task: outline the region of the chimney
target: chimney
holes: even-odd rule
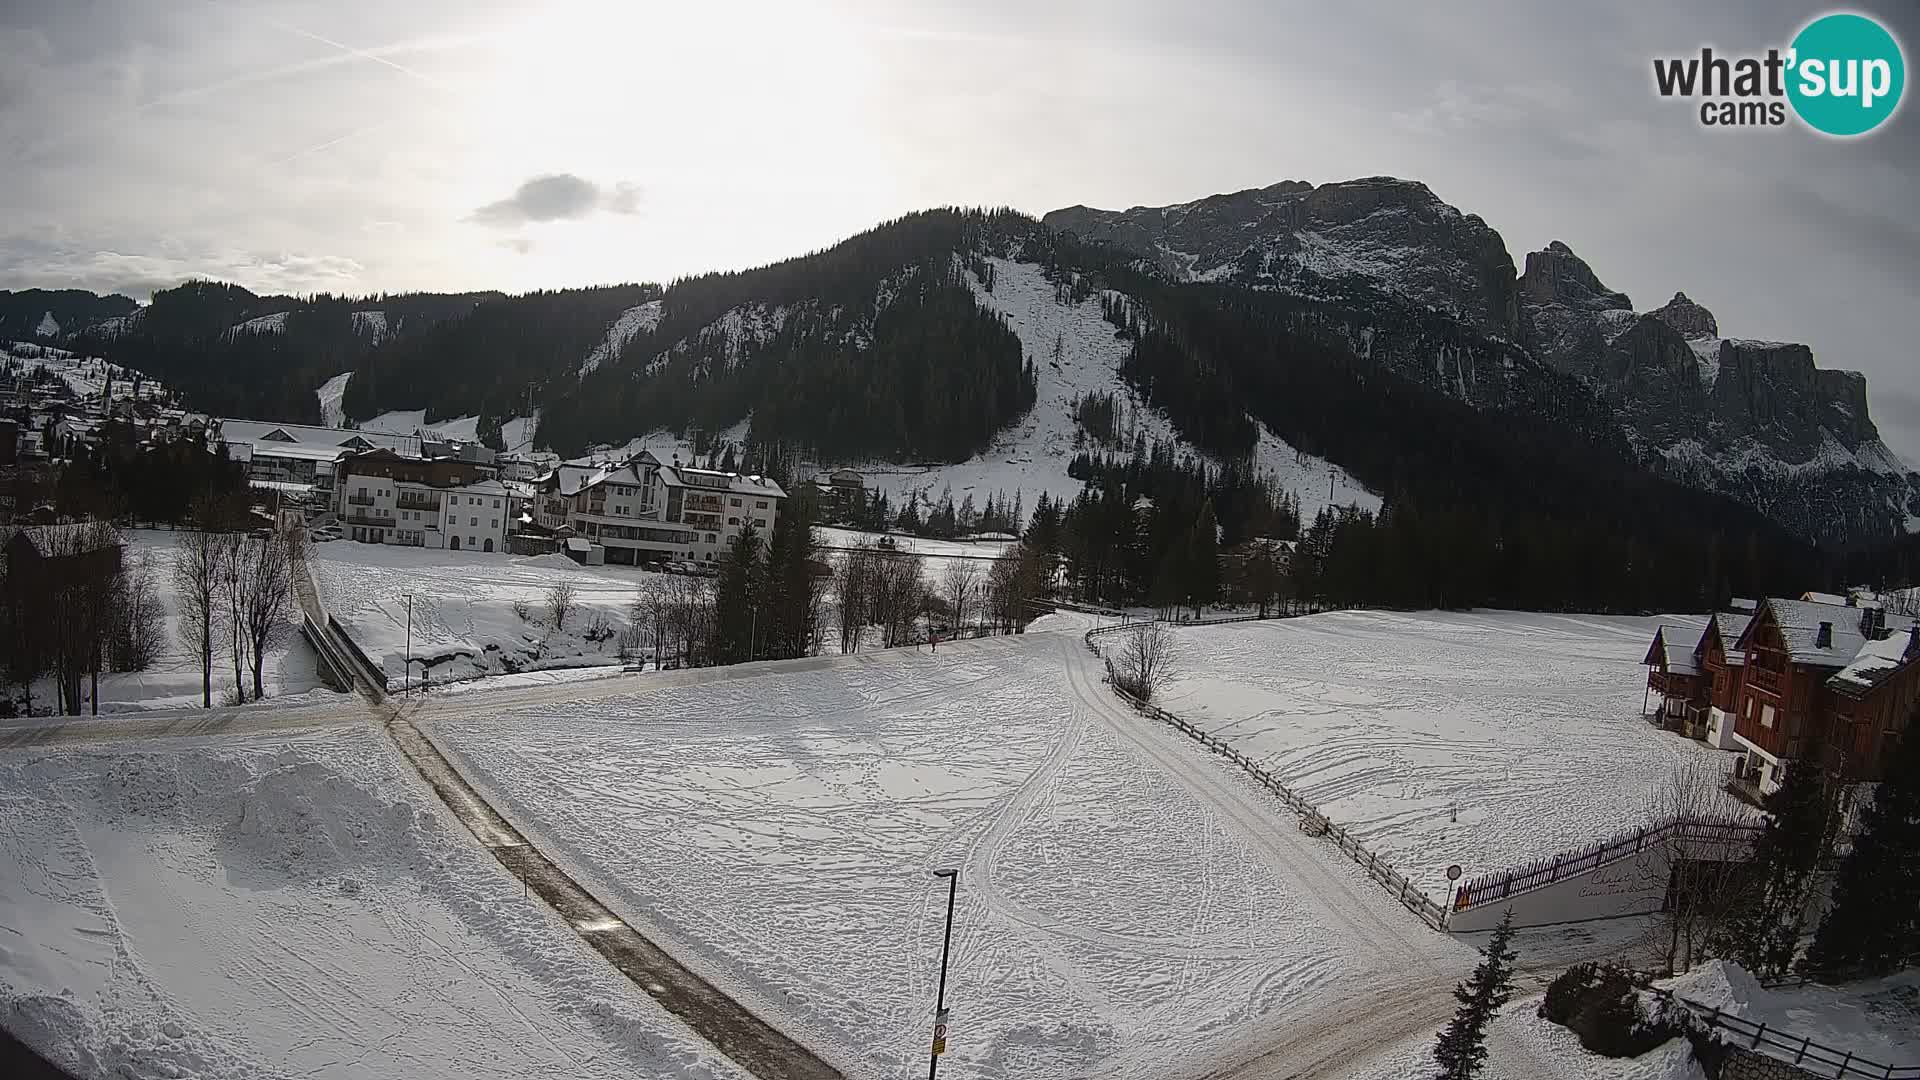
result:
[[[1868,640],[1878,640],[1886,636],[1885,615],[1884,609],[1876,607],[1862,608],[1861,621],[1861,631]]]
[[[1819,648],[1832,648],[1833,623],[1826,621],[1819,623],[1815,644]]]
[[[1920,654],[1920,622],[1916,622],[1910,627],[1909,641],[1903,653],[1906,658],[1911,658]]]

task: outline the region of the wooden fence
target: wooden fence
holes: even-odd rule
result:
[[[1331,821],[1312,804],[1226,740],[1221,739],[1170,712],[1133,697],[1117,687],[1109,687],[1135,710],[1169,725],[1201,743],[1205,748],[1233,763],[1295,811],[1301,817],[1301,828],[1309,834],[1328,838],[1398,902],[1435,929],[1446,929],[1447,911],[1344,829]],[[1087,646],[1097,657],[1102,655],[1095,638],[1152,624],[1153,620],[1147,619],[1091,630],[1084,635]],[[1219,622],[1251,621],[1259,616],[1215,620]]]
[[[1920,1080],[1920,1066],[1896,1066],[1877,1063],[1860,1057],[1853,1052],[1830,1047],[1803,1036],[1797,1037],[1784,1030],[1772,1029],[1764,1022],[1758,1023],[1691,1000],[1659,987],[1647,986],[1647,990],[1671,1002],[1708,1027],[1732,1034],[1737,1041],[1723,1040],[1729,1044],[1760,1053],[1813,1074],[1837,1078],[1860,1077],[1875,1080]]]
[[[1469,879],[1455,893],[1454,910],[1464,910],[1475,905],[1502,902],[1513,896],[1547,886],[1659,846],[1669,840],[1686,843],[1730,845],[1749,845],[1764,827],[1758,824],[1724,819],[1671,818],[1661,822],[1622,831],[1588,846]]]

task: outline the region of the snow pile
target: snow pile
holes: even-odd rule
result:
[[[1768,989],[1737,964],[1714,959],[1685,974],[1660,984],[1679,996],[1797,1038],[1806,1038],[1880,1064],[1904,1067],[1920,1065],[1920,969],[1889,977],[1830,987],[1814,983]]]
[[[38,750],[0,756],[0,928],[0,992],[0,1011],[10,1031],[77,1076],[230,1078],[321,1075],[349,1080],[648,1076],[735,1080],[744,1076],[607,965],[442,813],[376,732],[355,724],[327,731],[136,743],[105,751]]]
[[[577,374],[583,378],[606,363],[617,358],[629,342],[637,335],[652,332],[658,325],[663,313],[663,300],[655,299],[625,310],[609,325],[603,338],[580,364]]]
[[[349,371],[335,376],[329,379],[316,389],[321,416],[321,423],[325,426],[335,428],[344,427],[345,417],[342,402],[353,373]]]
[[[1176,672],[1161,704],[1246,752],[1441,902],[1448,896],[1444,868],[1458,862],[1469,877],[1574,848],[1647,821],[1653,798],[1682,761],[1697,761],[1713,771],[1730,767],[1730,755],[1649,725],[1640,715],[1646,675],[1638,665],[1658,624],[1701,629],[1701,617],[1580,617],[1507,612],[1338,612],[1289,620],[1176,629]]]

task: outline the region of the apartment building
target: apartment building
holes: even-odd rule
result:
[[[508,488],[477,463],[452,459],[423,460],[402,455],[386,448],[352,454],[339,462],[334,486],[334,509],[349,538],[359,542],[502,553],[518,509]]]
[[[536,519],[550,530],[564,529],[603,548],[606,562],[624,564],[674,561],[717,562],[742,530],[752,526],[764,537],[772,530],[787,492],[771,478],[682,466],[677,458],[666,464],[645,451],[622,465],[604,468],[564,465],[540,479],[534,498]]]

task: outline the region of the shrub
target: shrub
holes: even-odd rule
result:
[[[1631,972],[1616,965],[1587,962],[1573,966],[1552,981],[1537,1014],[1576,1033],[1585,1049],[1609,1058],[1637,1057],[1683,1033],[1681,1025],[1666,1016],[1651,1020],[1641,1012],[1639,988]]]

